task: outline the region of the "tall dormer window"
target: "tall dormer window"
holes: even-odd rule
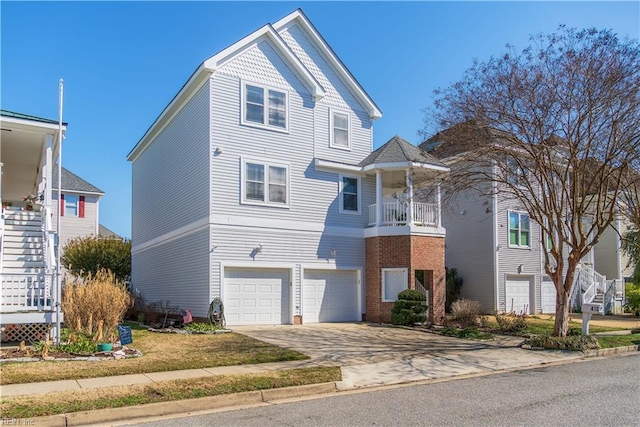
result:
[[[330,147],[350,150],[350,113],[331,109],[330,112]]]
[[[288,129],[288,122],[287,118],[288,102],[287,92],[251,83],[247,83],[243,85],[243,100],[242,123],[247,125],[264,127],[282,131]]]

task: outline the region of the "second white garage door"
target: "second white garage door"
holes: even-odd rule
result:
[[[332,322],[361,321],[361,316],[358,301],[358,288],[357,271],[353,270],[305,270],[304,274],[303,291],[303,323]]]
[[[289,270],[271,269],[253,269],[225,268],[224,279],[224,309],[226,322],[230,325],[279,324],[290,324],[289,313],[289,282]]]
[[[526,278],[506,278],[506,312],[514,311],[518,314],[522,313],[529,314],[531,313],[530,298],[529,299],[530,291],[530,279]]]

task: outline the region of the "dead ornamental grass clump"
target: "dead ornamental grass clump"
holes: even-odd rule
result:
[[[63,289],[62,302],[62,309],[64,313],[66,326],[73,331],[93,336],[96,342],[106,339],[114,341],[116,328],[123,318],[132,301],[131,297],[124,284],[115,277],[110,271],[100,270],[94,275],[89,274],[85,277],[74,277],[68,278]]]
[[[477,326],[480,314],[481,307],[479,302],[477,301],[465,299],[459,299],[452,303],[451,310],[452,308],[452,318],[460,327],[464,328],[472,326]]]

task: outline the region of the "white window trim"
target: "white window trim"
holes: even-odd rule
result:
[[[532,235],[531,219],[530,215],[526,212],[519,211],[513,210],[508,210],[507,215],[507,235],[508,247],[512,248],[527,249],[531,249]],[[518,241],[521,241],[521,237],[520,232],[521,234],[520,223],[520,215],[526,215],[529,219],[529,227],[528,231],[529,235],[529,245],[512,244],[510,241],[510,233],[511,229],[510,224],[510,216],[512,212],[519,215],[518,229],[519,237]]]
[[[246,157],[241,157],[240,168],[241,166],[240,177],[240,204],[246,205],[265,206],[287,209],[291,208],[290,207],[291,182],[290,171],[290,165],[286,163],[275,162]],[[247,200],[246,197],[246,163],[257,164],[264,165],[264,193],[265,201]],[[268,201],[269,188],[268,173],[269,166],[284,168],[286,171],[286,204],[275,203]]]
[[[351,151],[352,123],[351,114],[349,111],[333,108],[329,108],[329,129],[330,147],[346,151]],[[347,147],[334,144],[334,113],[342,114],[346,115],[348,119],[347,126],[348,126],[347,133],[348,138],[347,139],[348,143]]]
[[[77,218],[75,217],[80,217],[80,196],[76,194],[63,193],[64,195],[64,216]],[[68,209],[68,205],[70,205],[69,201],[69,197],[73,197],[76,198],[75,207],[75,214],[71,214]]]
[[[348,174],[339,174],[339,213],[354,215],[361,215],[362,211],[362,195],[361,184],[362,180],[360,176]],[[344,185],[343,178],[350,178],[357,179],[357,199],[358,209],[357,211],[347,210],[344,209],[343,191]]]
[[[409,288],[408,277],[408,268],[381,268],[381,280],[382,284],[381,289],[381,302],[394,302],[397,300],[393,299],[391,300],[385,299],[385,290],[386,286],[385,279],[385,272],[392,271],[398,271],[404,273],[404,281],[406,286],[405,290]]]
[[[290,113],[290,107],[289,102],[290,94],[288,90],[244,80],[241,80],[240,102],[241,112],[240,123],[245,126],[270,130],[282,133],[289,133]],[[246,120],[246,86],[248,85],[259,87],[265,91],[264,94],[263,117],[265,122],[261,124],[259,123]],[[279,92],[285,94],[285,127],[283,128],[271,125],[268,124],[268,111],[269,107],[268,102],[268,90]]]

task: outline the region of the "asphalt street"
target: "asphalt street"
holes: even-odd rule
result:
[[[169,419],[158,419],[139,425],[158,426],[370,426],[452,425],[461,426],[531,425],[536,426],[640,426],[640,353],[588,361],[439,383],[344,394],[317,399],[275,404],[188,417],[173,417]]]

